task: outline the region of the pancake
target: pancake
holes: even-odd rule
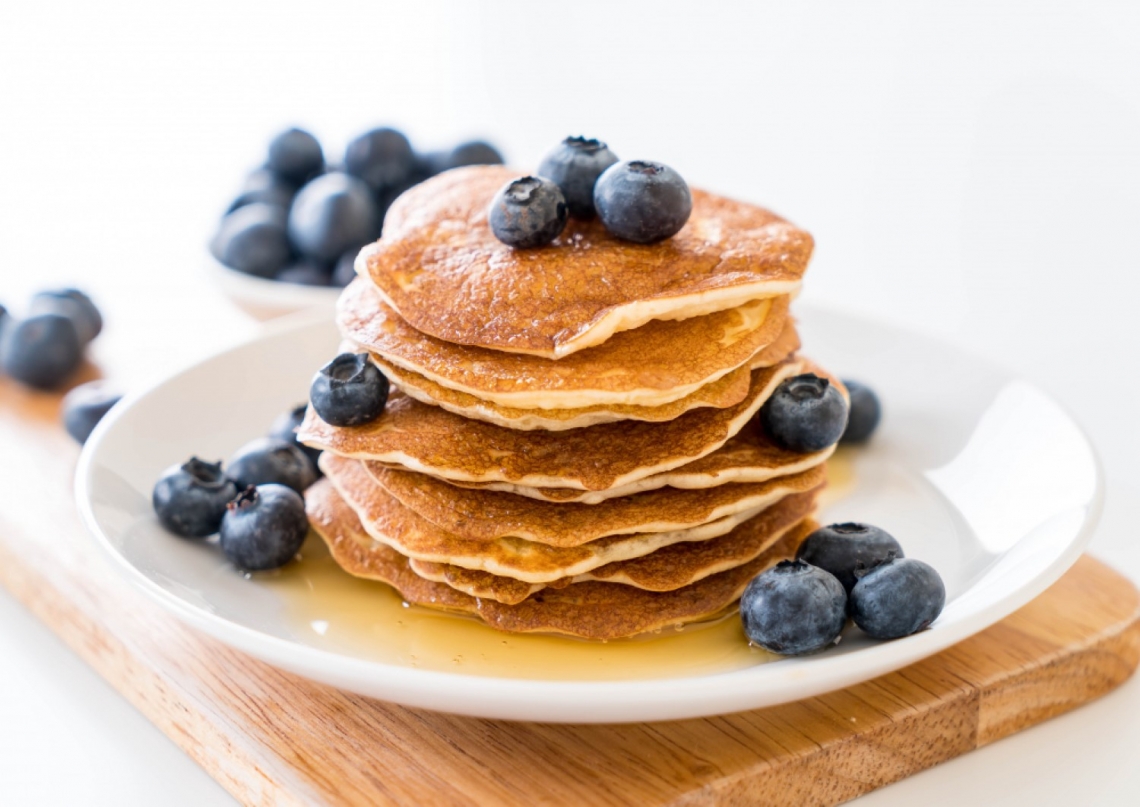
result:
[[[667,487],[687,490],[710,488],[730,483],[745,484],[766,481],[781,475],[799,473],[823,464],[835,450],[835,445],[817,452],[803,454],[784,449],[773,443],[753,421],[716,451],[689,464],[624,485],[596,491],[566,488],[534,487],[501,482],[477,483],[450,481],[450,485],[476,490],[504,492],[541,501],[559,503],[576,502],[589,505],[597,505],[615,498],[626,497]]]
[[[809,474],[780,478],[769,482],[767,491],[754,508],[688,529],[664,532],[603,537],[581,545],[559,547],[513,538],[474,540],[444,530],[405,507],[374,481],[360,462],[333,455],[323,455],[320,466],[339,494],[354,510],[366,530],[374,539],[391,547],[410,558],[445,563],[534,583],[548,582],[585,573],[615,561],[640,557],[675,543],[706,540],[726,534],[740,524],[789,495],[814,489],[822,483],[822,476]]]
[[[727,408],[740,402],[748,394],[752,369],[777,363],[799,348],[798,336],[789,322],[775,342],[760,350],[751,361],[681,399],[657,406],[603,404],[574,409],[522,409],[503,406],[482,400],[472,395],[443,387],[424,377],[393,365],[375,354],[370,357],[388,378],[410,396],[424,403],[433,404],[459,415],[514,429],[560,431],[625,420],[660,422],[671,420],[692,409],[704,407]],[[358,346],[349,343],[348,351],[358,350]]]
[[[727,611],[739,597],[747,583],[759,572],[792,555],[814,525],[809,521],[792,530],[769,549],[747,563],[673,591],[655,593],[623,584],[591,581],[569,585],[561,589],[547,588],[514,605],[472,597],[450,586],[422,578],[409,567],[408,559],[389,547],[376,543],[364,530],[353,510],[342,500],[328,480],[320,480],[306,491],[306,507],[311,526],[327,544],[334,559],[352,574],[392,585],[407,602],[453,612],[475,614],[493,628],[513,632],[548,632],[598,640],[613,640],[712,617]]]
[[[558,361],[449,343],[416,331],[380,301],[375,289],[359,279],[346,289],[338,304],[337,322],[343,336],[388,362],[442,386],[500,406],[524,409],[574,409],[604,404],[658,406],[684,398],[739,367],[763,364],[757,354],[780,337],[789,320],[787,297],[750,302],[738,308],[680,322],[654,322],[621,334],[603,345]],[[768,365],[792,351],[786,338]]]
[[[607,341],[614,333],[637,328],[652,320],[682,320],[740,306],[748,301],[793,293],[798,287],[814,246],[810,235],[767,210],[693,189],[691,218],[673,238],[651,245],[634,244],[612,237],[599,221],[571,221],[552,245],[538,249],[513,249],[497,240],[487,223],[487,211],[498,189],[523,173],[503,166],[478,166],[447,171],[407,191],[396,200],[386,214],[383,238],[359,252],[356,272],[371,279],[386,302],[416,329],[448,342],[558,359]]]
[[[551,588],[563,587],[571,583],[571,579],[565,578],[547,583],[532,583],[476,570],[472,570],[450,564],[431,562],[408,558],[407,562],[412,572],[426,580],[442,584],[475,598],[492,600],[511,605],[521,602],[536,592]]]
[[[571,409],[524,409],[502,406],[481,400],[472,395],[443,387],[424,377],[392,365],[377,355],[371,353],[371,358],[387,378],[410,397],[427,404],[439,406],[457,415],[490,423],[506,428],[525,430],[562,431],[624,420],[659,422],[671,420],[692,409],[704,407],[726,408],[740,402],[747,394],[750,386],[751,368],[746,366],[737,369],[681,399],[657,406],[607,404]]]
[[[559,547],[575,547],[608,536],[676,531],[687,529],[770,504],[772,481],[725,485],[691,490],[664,488],[627,497],[611,499],[597,505],[539,501],[508,493],[460,488],[422,474],[386,468],[375,463],[364,462],[363,467],[377,484],[404,506],[441,529],[475,542],[511,538]],[[825,484],[826,469],[820,465],[792,477],[813,488]]]
[[[370,423],[352,427],[333,427],[320,420],[311,406],[297,434],[304,443],[339,455],[384,462],[449,480],[476,482],[505,482],[534,487],[561,487],[599,491],[623,485],[690,463],[716,450],[748,422],[781,381],[804,370],[804,361],[793,357],[775,366],[754,371],[749,395],[741,403],[726,409],[696,409],[665,423],[623,421],[561,432],[519,431],[465,418],[415,400],[397,390],[390,393],[384,412]]]
[[[592,580],[623,584],[650,591],[671,591],[752,560],[779,540],[789,530],[801,523],[815,508],[815,491],[787,497],[723,536],[712,540],[674,544],[639,558],[611,563],[587,573],[546,584],[534,584],[447,564],[410,560],[411,568],[422,577],[445,583],[475,597],[483,597],[513,605],[547,586],[556,588]]]

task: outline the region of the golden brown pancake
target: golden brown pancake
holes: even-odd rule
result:
[[[534,583],[544,583],[585,573],[612,562],[639,557],[674,543],[705,540],[726,534],[740,524],[789,495],[815,489],[822,483],[822,475],[812,473],[773,480],[755,508],[724,517],[709,523],[677,531],[603,537],[580,545],[559,547],[513,538],[474,540],[444,530],[405,507],[375,482],[359,461],[327,454],[321,458],[321,467],[342,498],[353,508],[365,529],[372,537],[411,558],[446,563]]]
[[[384,412],[371,423],[353,427],[334,428],[322,421],[310,407],[298,435],[306,444],[344,456],[380,461],[446,479],[474,482],[505,482],[534,487],[563,487],[587,490],[602,490],[630,483],[694,461],[716,450],[746,424],[781,381],[802,371],[805,363],[793,357],[775,366],[754,371],[749,396],[738,405],[725,409],[698,408],[665,423],[623,421],[561,432],[519,431],[465,418],[419,402],[396,390],[390,394]]]
[[[561,547],[579,546],[607,536],[684,530],[770,504],[772,481],[722,485],[703,489],[683,490],[667,488],[609,500],[596,505],[541,501],[503,492],[460,488],[426,475],[388,468],[366,461],[362,464],[372,479],[404,506],[443,530],[473,541],[493,541],[506,537]],[[825,483],[826,469],[821,464],[793,477],[814,488]]]
[[[479,399],[472,395],[443,387],[422,376],[392,365],[376,354],[369,356],[387,378],[409,396],[424,403],[439,406],[455,414],[509,428],[524,430],[562,431],[624,420],[637,420],[656,422],[671,420],[690,410],[703,407],[726,408],[739,403],[749,392],[752,368],[746,366],[738,368],[681,399],[657,406],[607,404],[571,409],[523,409],[503,406]],[[358,350],[357,346],[351,345],[349,352]]]
[[[523,174],[505,166],[478,166],[447,171],[403,193],[387,212],[382,239],[360,251],[356,272],[372,279],[389,305],[417,330],[449,342],[556,359],[604,342],[615,333],[636,328],[652,320],[685,319],[739,306],[751,300],[787,294],[796,291],[813,249],[811,236],[767,210],[693,189],[692,216],[677,235],[655,245],[638,245],[612,237],[599,221],[572,221],[550,247],[514,250],[496,239],[487,222],[487,209],[500,187]]]
[[[343,336],[392,364],[423,377],[443,387],[503,406],[524,409],[573,409],[607,404],[657,406],[684,398],[739,367],[771,364],[793,351],[794,333],[784,338],[774,351],[757,355],[779,339],[789,321],[786,297],[750,302],[738,308],[680,322],[654,322],[619,335],[600,346],[557,361],[449,343],[416,331],[380,301],[375,290],[359,279],[345,290],[338,305],[338,324]]]
[[[476,614],[493,628],[514,632],[551,632],[591,639],[610,640],[704,619],[719,614],[732,606],[752,577],[780,560],[792,556],[798,546],[815,525],[809,520],[792,530],[768,550],[749,562],[670,592],[653,592],[618,583],[598,582],[576,583],[561,589],[548,588],[515,605],[472,597],[447,585],[422,578],[410,569],[407,558],[392,549],[376,543],[364,530],[352,509],[342,500],[328,480],[320,480],[306,491],[306,508],[312,526],[329,547],[334,559],[344,568],[357,576],[384,582],[394,587],[407,602],[451,611]]]
[[[475,597],[484,597],[513,605],[545,587],[559,588],[569,584],[596,580],[627,585],[651,591],[670,591],[750,561],[775,543],[811,513],[815,505],[815,491],[789,496],[723,536],[705,541],[674,544],[639,558],[615,562],[578,576],[545,584],[534,584],[447,564],[410,560],[411,568],[422,577],[445,583]]]
[[[750,385],[752,369],[772,365],[792,354],[799,346],[798,337],[790,321],[777,341],[760,350],[749,364],[738,368],[681,399],[657,406],[604,404],[574,409],[522,409],[503,406],[485,401],[468,394],[440,386],[424,377],[395,366],[375,354],[370,354],[371,358],[388,378],[410,396],[422,402],[439,406],[453,413],[513,429],[559,431],[625,420],[660,422],[671,420],[690,410],[703,407],[726,408],[737,404],[747,396]],[[359,350],[358,346],[350,342],[341,352]]]
[[[824,463],[834,452],[835,446],[807,454],[790,451],[774,444],[753,421],[716,451],[689,464],[621,486],[595,491],[568,488],[532,487],[501,482],[477,483],[449,481],[454,486],[480,490],[504,492],[542,501],[559,503],[574,502],[595,505],[617,498],[630,496],[667,487],[683,489],[703,489],[730,483],[746,484],[766,481],[781,475],[800,473]]]
[[[517,604],[533,594],[544,589],[562,587],[571,583],[567,578],[546,583],[533,583],[443,563],[439,563],[408,558],[407,562],[413,572],[426,580],[442,584],[475,598],[488,599],[507,604]]]

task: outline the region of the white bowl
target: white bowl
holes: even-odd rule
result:
[[[295,312],[310,309],[318,309],[326,311],[330,319],[341,291],[338,287],[309,286],[263,278],[236,271],[222,264],[207,252],[205,258],[207,272],[232,302],[256,319],[264,321]]]

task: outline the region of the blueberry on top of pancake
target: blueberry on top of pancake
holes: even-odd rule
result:
[[[405,192],[388,210],[383,238],[361,251],[357,266],[369,276],[386,302],[415,329],[449,342],[556,358],[605,342],[614,333],[639,327],[652,320],[685,319],[739,306],[751,300],[791,293],[797,289],[813,248],[811,236],[773,213],[756,206],[692,189],[692,212],[685,226],[672,238],[648,246],[621,240],[608,232],[600,221],[572,220],[550,245],[538,250],[515,250],[498,240],[487,223],[488,203],[503,184],[524,174],[503,166],[474,166],[445,172]]]

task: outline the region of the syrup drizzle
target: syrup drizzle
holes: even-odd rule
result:
[[[748,644],[735,611],[713,620],[623,640],[595,642],[551,635],[502,633],[467,615],[456,615],[407,604],[386,584],[354,578],[338,568],[319,537],[311,534],[301,552],[302,560],[274,574],[259,576],[259,584],[279,591],[295,641],[333,653],[412,668],[498,677],[575,681],[667,678],[722,673],[774,660],[779,657]],[[826,505],[843,496],[854,483],[850,460],[842,450],[828,462],[831,482],[821,504]]]

